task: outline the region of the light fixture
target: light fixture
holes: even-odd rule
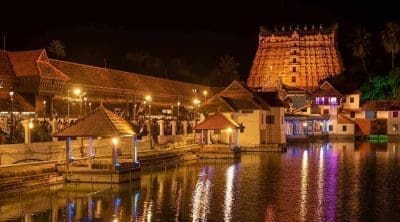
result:
[[[232,129],[233,128],[229,127],[228,126],[227,131],[229,134],[232,133]]]
[[[303,124],[304,127],[307,127],[308,125],[307,121],[306,123],[305,121]]]
[[[112,139],[112,143],[116,146],[117,145],[119,141],[118,137],[113,137]]]
[[[9,93],[10,97],[13,97],[14,95],[14,91],[10,91]]]
[[[203,93],[204,96],[207,96],[208,95],[208,91],[206,90],[204,90]]]
[[[151,102],[152,100],[152,99],[151,95],[147,95],[146,94],[145,99],[147,102]]]
[[[79,88],[75,88],[74,87],[73,92],[76,96],[79,96],[81,93],[81,89]]]
[[[196,105],[200,104],[201,101],[199,99],[195,98],[194,100],[193,98],[193,103]]]
[[[43,102],[43,105],[46,105],[47,101],[45,99]]]
[[[33,129],[34,125],[32,121],[30,121],[28,125],[29,129]]]

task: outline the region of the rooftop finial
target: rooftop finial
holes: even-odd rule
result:
[[[322,24],[320,24],[319,29],[322,29],[323,28]]]

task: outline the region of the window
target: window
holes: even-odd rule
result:
[[[296,58],[293,58],[293,63],[296,63]]]
[[[398,118],[398,111],[393,111],[393,115],[392,113],[393,117],[394,118]]]
[[[329,109],[323,109],[323,115],[329,115]]]
[[[365,114],[365,118],[371,120],[372,120],[376,119],[377,115],[378,114],[374,111],[366,111]]]
[[[355,112],[353,110],[350,114],[350,118],[355,118]]]
[[[392,127],[393,132],[394,131],[398,131],[398,124],[393,124]]]
[[[345,132],[347,131],[347,126],[345,125],[342,126],[342,131]]]
[[[350,103],[354,103],[354,97],[350,97]]]
[[[296,67],[293,67],[292,70],[292,72],[296,72]]]
[[[294,47],[298,46],[296,45],[298,44],[294,43]]]
[[[263,113],[261,117],[262,123],[263,125],[264,123],[264,117]]]
[[[329,131],[333,131],[333,125],[329,125]]]
[[[292,76],[291,80],[293,83],[296,82],[296,77],[294,76]]]
[[[297,53],[295,49],[293,53],[295,56]]]
[[[274,124],[275,122],[274,115],[266,115],[266,124]]]
[[[346,97],[343,97],[343,103],[346,103]]]

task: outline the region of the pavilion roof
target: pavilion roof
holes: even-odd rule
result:
[[[121,117],[107,109],[102,106],[100,106],[90,113],[81,119],[80,119],[74,124],[55,134],[54,136],[59,137],[68,137],[66,136],[75,137],[87,137],[91,136],[96,137],[102,137],[125,136],[133,136],[135,133],[132,126],[126,121]]]
[[[312,97],[336,97],[340,98],[343,97],[343,94],[341,93],[336,89],[327,81],[326,81],[322,83],[318,89],[313,92],[312,93]]]
[[[234,128],[238,128],[240,127],[238,123],[222,114],[221,112],[218,112],[214,115],[210,116],[203,121],[198,124],[198,125],[193,128],[196,130],[210,130],[219,129]]]
[[[0,91],[0,111],[6,112],[10,112],[13,109],[14,112],[35,112],[35,108],[27,101],[22,96],[17,93],[14,93],[14,104],[12,104],[8,90],[2,89]]]

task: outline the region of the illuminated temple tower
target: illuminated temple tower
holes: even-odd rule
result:
[[[314,25],[311,27],[298,27],[285,29],[283,26],[281,31],[273,31],[261,26],[259,37],[259,44],[247,82],[248,86],[252,88],[261,88],[266,90],[279,88],[280,84],[306,89],[315,89],[318,85],[318,81],[328,76],[336,75],[342,72],[343,68],[339,52],[337,46],[337,25],[330,28],[323,28],[320,25],[317,29]]]

